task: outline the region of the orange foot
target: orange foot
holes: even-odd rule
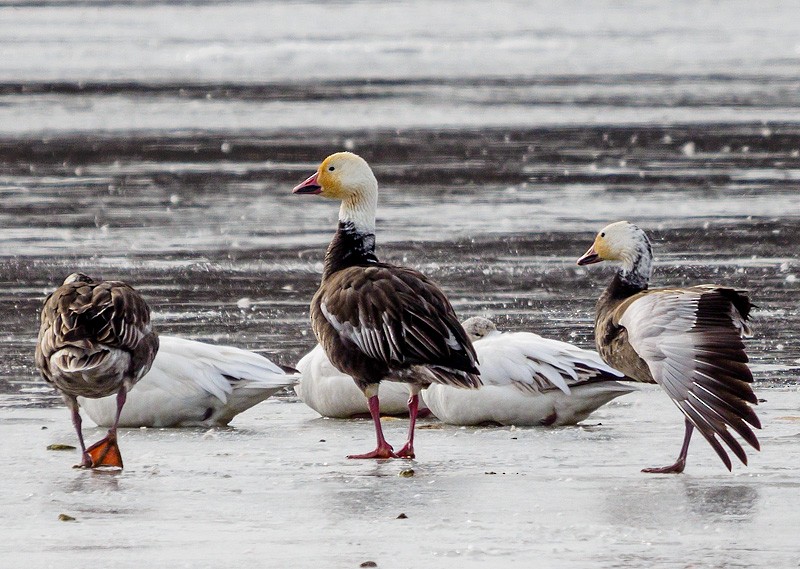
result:
[[[123,464],[120,451],[117,442],[116,435],[109,434],[107,437],[99,441],[87,449],[87,454],[91,459],[91,464],[87,466],[92,468],[109,467],[123,469]]]

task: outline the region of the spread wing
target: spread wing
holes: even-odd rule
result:
[[[721,438],[743,463],[747,463],[745,452],[729,431],[728,426],[755,448],[759,448],[758,440],[749,425],[760,428],[758,417],[748,403],[756,404],[757,400],[751,386],[752,378],[741,337],[748,329],[746,320],[750,309],[749,299],[744,293],[714,286],[699,286],[683,289],[660,289],[649,291],[622,305],[618,314],[618,324],[626,329],[630,345],[648,365],[654,379],[669,395],[684,414],[708,441],[729,469],[731,464],[726,452],[716,437]]]
[[[441,382],[474,387],[479,385],[476,354],[451,305],[439,288],[422,274],[411,269],[381,264],[364,267],[353,267],[339,271],[328,279],[320,290],[319,307],[323,317],[341,339],[355,346],[365,355],[393,369],[417,365],[427,366]]]
[[[571,387],[588,382],[617,380],[625,377],[622,373],[604,363],[596,352],[585,350],[565,342],[543,338],[536,334],[525,332],[515,332],[509,333],[493,332],[473,343],[480,362],[481,378],[484,385],[513,385],[521,390],[536,393],[558,389],[569,395]]]

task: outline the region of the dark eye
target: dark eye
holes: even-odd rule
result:
[[[600,237],[605,237],[605,232],[601,232]]]
[[[335,167],[333,166],[329,166],[328,171],[334,171],[335,169]]]

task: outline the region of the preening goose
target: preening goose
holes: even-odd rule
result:
[[[71,412],[82,453],[81,467],[123,467],[116,434],[120,414],[126,401],[127,392],[149,371],[158,349],[159,340],[150,323],[150,309],[139,293],[125,283],[117,281],[95,281],[82,273],[74,273],[66,278],[63,284],[47,297],[41,312],[39,333],[35,356],[36,364],[43,378],[59,390]],[[116,394],[116,416],[105,438],[86,449],[83,437],[77,397],[97,398]]]
[[[449,302],[438,286],[416,270],[380,262],[375,254],[375,216],[377,207],[378,185],[372,170],[363,158],[348,152],[340,152],[326,158],[315,173],[294,188],[293,192],[299,194],[316,194],[341,201],[338,229],[326,252],[321,285],[312,300],[310,310],[313,330],[329,359],[336,368],[352,377],[367,398],[376,433],[377,446],[374,451],[349,458],[414,458],[413,438],[420,390],[431,383],[445,383],[467,388],[477,388],[480,384],[475,353]],[[381,428],[378,386],[382,380],[410,383],[412,390],[409,405],[410,426],[407,442],[397,454],[385,439]]]
[[[607,226],[596,237],[593,246],[577,261],[580,266],[607,260],[617,260],[622,265],[597,303],[595,331],[597,349],[606,362],[637,381],[660,384],[685,416],[685,438],[678,458],[674,465],[642,470],[653,473],[681,473],[684,469],[691,435],[695,427],[712,446],[728,469],[732,468],[731,461],[720,440],[746,465],[747,457],[741,445],[728,429],[732,429],[758,451],[759,443],[750,425],[760,429],[759,420],[750,404],[757,404],[742,337],[749,333],[747,321],[751,306],[747,293],[716,285],[702,285],[683,288],[648,289],[652,268],[652,249],[645,232],[629,222],[621,221]]]
[[[296,370],[280,367],[261,355],[234,347],[213,345],[201,342],[161,335],[159,349],[149,371],[130,391],[118,422],[119,427],[226,426],[237,415],[263,401],[283,388],[294,384],[300,377]],[[113,397],[94,399],[79,397],[78,402],[94,422],[101,426],[112,426],[116,414],[116,404]]]
[[[303,402],[324,417],[339,418],[349,418],[360,415],[369,415],[369,407],[364,395],[354,382],[352,377],[336,369],[331,363],[320,344],[318,344],[296,364],[303,377],[294,387],[296,393]],[[380,410],[382,415],[399,415],[408,413],[407,403],[410,396],[408,385],[394,382],[386,382],[380,385]],[[420,401],[420,415],[425,405]]]
[[[545,338],[529,332],[499,332],[492,321],[481,317],[473,317],[462,323],[477,353],[483,386],[477,390],[458,390],[446,385],[432,385],[423,391],[423,399],[434,414],[445,423],[460,425],[474,425],[486,423],[496,423],[504,425],[563,425],[576,424],[605,403],[636,389],[617,380],[626,379],[623,374],[605,364],[597,353],[582,349],[565,342]]]

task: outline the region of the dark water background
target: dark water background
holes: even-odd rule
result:
[[[758,382],[797,384],[800,274],[800,7],[791,3],[768,2],[744,19],[747,2],[499,3],[487,14],[483,3],[299,3],[287,2],[204,2],[13,2],[0,9],[0,342],[0,389],[6,405],[38,405],[55,400],[32,368],[37,311],[44,296],[73,270],[130,282],[148,298],[161,332],[254,349],[290,365],[312,346],[306,307],[320,279],[322,254],[335,225],[337,206],[318,198],[291,195],[290,190],[329,153],[349,148],[370,161],[381,184],[377,242],[381,258],[417,267],[442,284],[460,315],[490,314],[507,329],[525,329],[590,347],[594,301],[610,275],[609,268],[574,266],[597,230],[609,222],[626,218],[650,230],[658,258],[654,286],[714,282],[750,289],[755,304],[755,338],[749,343]]]

